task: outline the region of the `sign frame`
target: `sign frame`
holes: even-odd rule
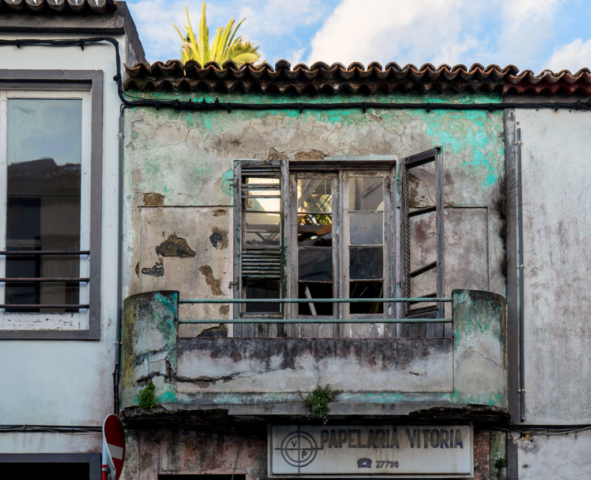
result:
[[[300,425],[294,424],[290,425],[280,422],[269,423],[267,430],[267,478],[273,478],[332,479],[343,478],[391,479],[395,478],[408,479],[439,479],[472,478],[474,474],[474,431],[473,422],[466,422],[442,425],[407,422],[400,424],[396,422],[379,422],[347,424],[341,423],[333,425],[329,424],[324,426],[306,424]],[[382,473],[374,473],[362,474],[358,472],[344,473],[289,473],[273,471],[273,452],[282,448],[274,444],[273,429],[279,427],[290,427],[298,432],[298,437],[302,429],[318,428],[331,429],[379,428],[387,425],[396,429],[412,427],[421,429],[439,428],[469,427],[470,436],[469,451],[470,472],[460,473],[411,473],[405,472],[397,473],[389,468]],[[359,461],[369,459],[360,459]]]

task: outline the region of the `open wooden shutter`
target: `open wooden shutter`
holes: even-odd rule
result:
[[[402,249],[401,260],[401,295],[405,297],[442,297],[444,293],[444,220],[442,150],[439,146],[433,149],[402,159],[400,168],[402,184],[401,201],[402,234],[401,239]],[[444,303],[427,304],[423,303],[412,304],[403,304],[402,311],[403,318],[444,318]],[[421,337],[443,337],[443,324],[401,324],[400,336]]]
[[[235,227],[234,294],[235,298],[284,298],[286,290],[284,270],[286,250],[285,231],[285,196],[287,176],[287,162],[282,160],[237,160],[234,166],[234,189],[235,193],[234,216]],[[261,317],[282,318],[284,309],[280,304],[261,303],[244,305],[236,304],[234,310],[234,318]],[[235,326],[234,332],[235,336],[273,336],[278,334],[276,325],[260,325],[246,324]]]

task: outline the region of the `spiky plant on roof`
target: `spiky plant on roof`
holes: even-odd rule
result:
[[[210,61],[214,61],[221,65],[226,61],[232,60],[239,66],[244,64],[257,62],[261,56],[258,52],[259,47],[244,39],[240,36],[236,37],[237,31],[245,19],[241,21],[234,27],[235,20],[231,19],[225,28],[219,27],[213,40],[210,44],[206,15],[206,2],[202,6],[202,13],[199,28],[199,33],[196,38],[191,24],[187,7],[186,8],[188,26],[185,26],[186,33],[185,37],[175,24],[174,25],[182,40],[181,57],[182,61],[194,60],[203,65]]]

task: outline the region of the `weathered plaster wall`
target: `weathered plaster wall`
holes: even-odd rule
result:
[[[526,418],[527,423],[574,424],[591,423],[591,403],[588,398],[591,387],[591,326],[588,315],[591,293],[589,289],[589,266],[591,262],[591,177],[589,173],[589,137],[591,133],[591,114],[572,111],[545,111],[517,110],[516,117],[522,136],[525,287],[525,356]]]
[[[196,113],[145,109],[126,110],[126,164],[125,169],[126,229],[125,296],[142,291],[171,288],[169,271],[173,271],[183,298],[196,298],[214,294],[213,289],[189,280],[203,280],[198,272],[209,264],[213,281],[220,281],[218,293],[229,295],[228,283],[232,272],[231,248],[213,250],[208,239],[213,225],[226,232],[233,232],[232,213],[210,219],[210,212],[233,205],[232,190],[232,158],[287,158],[305,161],[331,156],[378,155],[397,155],[401,158],[440,145],[444,148],[446,223],[446,290],[449,295],[454,288],[482,289],[504,294],[504,279],[500,266],[503,253],[496,226],[497,219],[491,208],[491,200],[504,164],[503,121],[501,112],[468,111],[370,110],[364,115],[360,110],[251,112],[245,111]],[[163,276],[145,279],[158,260],[153,252],[163,239],[173,234],[183,238],[198,255],[188,258],[162,258]],[[295,101],[288,97],[276,97],[253,94],[224,96],[230,101],[247,102],[268,102]],[[499,101],[498,96],[429,97],[430,101]],[[425,101],[421,96],[394,95],[382,97],[380,101]],[[305,101],[352,101],[367,97],[313,97]],[[145,235],[143,229],[158,210],[160,228],[153,226],[153,233]],[[416,200],[420,203],[422,191],[416,189]],[[158,98],[171,97],[167,94],[156,94]],[[198,334],[195,328],[188,336]],[[429,236],[429,228],[423,234]]]
[[[591,301],[588,278],[591,261],[591,212],[591,177],[589,173],[589,138],[591,131],[591,114],[567,110],[553,111],[516,110],[516,127],[521,128],[523,172],[524,276],[525,281],[524,320],[526,409],[525,422],[532,424],[587,424],[591,422],[591,404],[588,399],[591,386],[591,368],[588,360],[591,355],[591,328],[588,318],[588,308]],[[528,440],[518,440],[518,461],[520,478],[558,479],[591,478],[591,464],[589,460],[590,433],[582,432],[575,435],[533,436]]]
[[[3,341],[0,350],[0,363],[5,366],[0,373],[0,424],[24,425],[83,425],[100,426],[106,414],[112,412],[117,310],[117,281],[118,269],[116,253],[120,245],[117,237],[118,207],[118,129],[119,101],[116,84],[112,79],[116,73],[115,52],[110,44],[88,47],[84,51],[79,48],[1,47],[2,69],[77,70],[104,70],[103,139],[102,245],[103,256],[101,289],[102,293],[101,341]],[[88,451],[101,452],[100,435],[87,435],[79,436],[59,434],[24,433],[0,433],[0,451],[25,453],[44,452],[67,452]],[[29,38],[40,38],[44,35],[21,34],[12,35],[3,34],[2,39]],[[118,40],[125,52],[125,39],[119,35]],[[73,36],[61,34],[60,39]]]
[[[533,478],[543,480],[560,480],[583,479],[591,478],[591,460],[589,454],[591,450],[591,432],[585,431],[574,434],[546,436],[542,435],[533,435],[527,439],[516,434],[515,442],[518,446],[518,456],[519,478]]]
[[[505,349],[505,303],[503,297],[487,292],[458,290],[453,292],[454,338],[365,338],[361,339],[287,338],[178,338],[178,292],[165,291],[147,292],[128,297],[124,304],[123,367],[122,378],[124,414],[134,416],[142,392],[151,380],[155,387],[154,402],[168,411],[181,409],[185,411],[216,408],[229,410],[231,405],[259,404],[263,406],[284,403],[301,403],[299,392],[311,392],[319,385],[329,385],[340,392],[336,401],[355,404],[380,403],[420,403],[449,408],[450,403],[507,409]],[[163,412],[146,410],[138,414],[152,416]]]
[[[267,448],[266,439],[254,437],[211,434],[188,428],[174,431],[168,430],[152,430],[130,431],[127,436],[127,449],[122,480],[140,479],[145,480],[157,480],[158,474],[183,475],[191,474],[198,475],[216,474],[221,475],[245,475],[247,480],[266,479],[267,475]],[[494,466],[494,458],[491,454],[491,437],[496,433],[487,430],[475,429],[474,436],[474,480],[497,480],[496,473]]]

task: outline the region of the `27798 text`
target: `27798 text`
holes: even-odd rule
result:
[[[399,462],[397,461],[376,461],[376,468],[398,468],[399,466]]]

